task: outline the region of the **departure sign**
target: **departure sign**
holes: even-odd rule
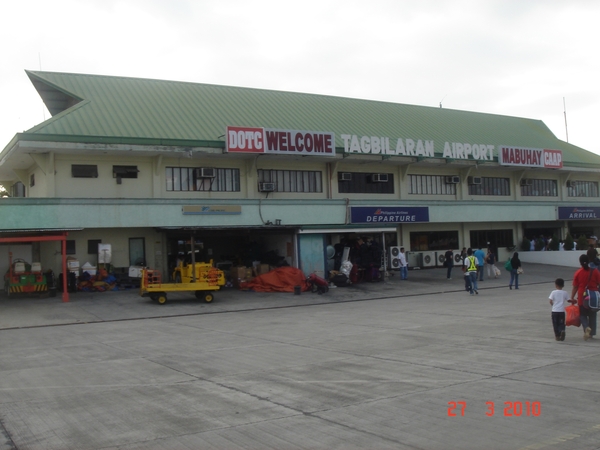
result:
[[[226,151],[233,153],[237,152],[242,153],[287,154],[326,156],[335,156],[335,133],[325,132],[290,130],[283,130],[263,128],[241,127],[232,127],[228,126],[226,134],[227,139]]]

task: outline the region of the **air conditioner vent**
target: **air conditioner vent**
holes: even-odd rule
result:
[[[344,172],[340,172],[338,175],[338,180],[341,181],[351,181],[352,179],[352,173]]]
[[[372,174],[371,177],[371,181],[374,182],[388,182],[388,174]]]
[[[262,182],[260,183],[259,184],[259,191],[262,192],[273,192],[276,190],[276,186],[275,183],[271,182]]]
[[[481,185],[482,183],[482,178],[480,177],[468,177],[468,184],[471,185]]]
[[[216,175],[216,169],[214,168],[201,168],[197,169],[197,176],[201,178],[214,178]]]
[[[445,179],[445,183],[448,184],[456,184],[460,183],[460,177],[458,176],[446,176]]]

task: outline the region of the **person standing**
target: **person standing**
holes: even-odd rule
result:
[[[473,255],[476,258],[477,262],[477,272],[479,280],[480,281],[484,281],[483,276],[484,271],[485,253],[482,249],[481,247],[475,251]]]
[[[451,274],[454,264],[454,257],[453,252],[451,248],[450,248],[446,251],[445,255],[445,259],[444,264],[447,269],[447,279],[450,280],[451,278]]]
[[[496,257],[491,248],[488,248],[488,253],[487,253],[485,261],[487,265],[487,268],[488,278],[492,277],[497,278],[496,271],[495,263],[496,261]]]
[[[554,330],[555,338],[558,341],[565,341],[565,305],[569,299],[569,296],[567,292],[563,290],[564,284],[564,280],[558,277],[555,281],[555,290],[552,291],[549,296],[549,302],[552,307],[552,322]]]
[[[400,270],[401,280],[407,280],[408,272],[408,264],[406,258],[405,251],[404,247],[401,247],[399,256],[400,266]]]
[[[582,254],[579,258],[581,268],[576,271],[572,283],[573,286],[571,294],[571,300],[577,299],[577,303],[579,307],[581,324],[584,331],[584,341],[592,338],[596,333],[596,326],[597,312],[589,308],[589,303],[586,308],[584,300],[584,294],[586,289],[598,291],[600,286],[600,271],[590,268],[589,263],[589,259],[586,254]]]
[[[593,269],[597,268],[596,262],[597,258],[597,254],[596,249],[593,245],[590,245],[588,251],[587,249],[588,263],[589,267]]]
[[[477,277],[478,273],[477,260],[473,253],[471,247],[467,251],[467,256],[464,261],[465,273],[465,277],[469,276],[470,282],[470,288],[469,292],[471,295],[478,294],[478,290]]]
[[[517,252],[515,252],[513,256],[510,261],[511,261],[511,267],[512,265],[511,274],[509,285],[509,289],[511,289],[512,291],[513,282],[515,286],[515,289],[519,289],[518,284],[519,274],[521,267],[521,263]]]

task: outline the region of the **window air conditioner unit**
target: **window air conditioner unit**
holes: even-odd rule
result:
[[[531,179],[521,179],[520,184],[522,186],[532,186],[533,184],[533,180]]]
[[[388,174],[372,174],[371,178],[372,180],[372,182],[388,182]]]
[[[276,189],[275,183],[271,182],[263,182],[259,183],[259,191],[262,192],[274,192]]]
[[[460,183],[460,177],[458,176],[446,176],[445,179],[445,183],[448,184],[456,184]]]
[[[352,179],[352,173],[342,172],[341,171],[338,175],[338,180],[341,181],[351,181]]]
[[[197,176],[201,178],[214,178],[216,175],[216,169],[214,168],[201,168],[197,169]]]
[[[481,185],[482,183],[482,178],[480,177],[468,177],[468,184],[471,185]]]

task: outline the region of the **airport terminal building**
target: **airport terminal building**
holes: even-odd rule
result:
[[[98,244],[111,244],[113,266],[126,267],[142,263],[168,273],[179,254],[193,244],[204,259],[246,265],[259,261],[271,265],[288,264],[323,276],[333,267],[336,249],[363,239],[381,246],[380,264],[393,265],[389,247],[405,246],[413,265],[435,266],[448,248],[493,246],[502,259],[526,237],[600,234],[599,156],[558,139],[540,120],[385,102],[214,85],[94,75],[26,71],[53,117],[13,138],[0,153],[0,183],[11,195],[0,200],[0,272],[8,268],[8,252],[60,272],[64,252],[83,263],[97,264]]]

